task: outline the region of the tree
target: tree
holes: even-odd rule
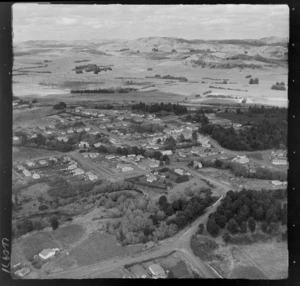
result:
[[[264,211],[262,207],[263,206],[260,206],[254,210],[254,214],[253,214],[255,219],[259,221],[263,220],[264,216]]]
[[[217,224],[216,223],[214,218],[210,217],[207,222],[207,223],[206,227],[207,231],[211,236],[216,237],[219,235],[219,228]]]
[[[203,234],[204,230],[204,224],[202,223],[200,224],[199,224],[197,233],[199,234]]]
[[[165,195],[161,195],[163,196],[160,196],[158,202],[160,207],[161,207],[168,203],[167,199]]]
[[[223,229],[224,228],[225,228],[227,222],[226,217],[222,215],[216,214],[215,216],[215,220],[219,227]]]
[[[222,236],[223,241],[227,244],[231,239],[230,235],[228,231],[225,231]]]
[[[256,223],[253,217],[250,217],[248,220],[248,226],[249,230],[253,233],[255,231],[256,227]]]
[[[268,226],[267,222],[263,221],[265,222],[262,222],[261,227],[262,230],[265,234],[267,232]]]
[[[179,136],[179,140],[178,138],[179,142],[184,142],[185,140],[185,138],[182,132]]]
[[[195,131],[192,132],[192,137],[193,141],[197,141],[198,139],[198,133]]]
[[[238,225],[235,219],[232,218],[232,220],[231,218],[227,224],[227,229],[230,233],[234,235],[234,234],[238,233],[239,230]]]
[[[243,221],[240,226],[240,232],[243,233],[247,233],[247,223],[244,221]]]
[[[58,228],[59,224],[59,222],[57,216],[53,216],[50,221],[51,226],[53,230],[56,230]]]
[[[279,224],[275,222],[270,222],[269,226],[268,227],[267,232],[273,235],[274,235],[278,232],[279,228]]]

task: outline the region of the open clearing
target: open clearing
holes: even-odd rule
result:
[[[274,239],[266,242],[260,242],[251,244],[243,245],[224,244],[219,238],[217,244],[210,239],[201,236],[197,236],[197,240],[193,240],[191,245],[195,254],[205,261],[219,273],[223,278],[238,279],[282,279],[287,278],[288,272],[288,254],[287,243],[283,242],[278,242]]]
[[[24,256],[28,260],[34,256],[39,254],[43,249],[50,248],[67,248],[71,246],[71,244],[76,242],[80,240],[84,233],[84,229],[79,225],[71,224],[73,225],[69,225],[59,228],[54,231],[49,231],[45,230],[38,233],[30,233],[23,236],[17,239],[16,242],[23,251]],[[12,251],[14,252],[15,247]],[[22,257],[17,257],[20,259]],[[22,255],[21,253],[18,254]]]
[[[288,251],[287,244],[283,242],[276,242],[274,241],[269,243],[256,243],[251,245],[239,246],[241,251],[247,255],[250,259],[255,261],[257,266],[259,266],[262,271],[268,278],[273,279],[284,279],[288,277]]]
[[[36,148],[20,147],[15,147],[14,145],[13,150],[13,161],[14,163],[17,162],[28,160],[36,158],[47,157],[51,156],[60,155],[61,153],[57,151],[53,150],[40,149]]]
[[[115,237],[106,233],[96,232],[92,234],[85,240],[70,251],[70,256],[76,260],[80,266],[83,266],[96,263],[100,261],[107,260],[111,258],[116,257],[115,258],[124,256],[134,254],[140,251],[143,247],[138,245],[132,246],[123,247],[116,242]]]

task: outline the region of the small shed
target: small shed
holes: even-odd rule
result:
[[[60,251],[59,248],[55,248],[51,249],[45,249],[40,252],[39,255],[43,260],[44,258],[44,260],[52,257]]]

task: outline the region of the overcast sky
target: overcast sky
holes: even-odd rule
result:
[[[175,37],[189,39],[253,39],[273,36],[289,38],[289,9],[287,5],[62,5],[40,4],[13,4],[13,25],[14,41],[39,40],[71,40],[110,39],[133,39],[152,36],[169,37]]]

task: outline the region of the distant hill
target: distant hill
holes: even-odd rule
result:
[[[217,40],[187,39],[172,37],[145,37],[132,40],[126,40],[118,39],[114,40],[104,39],[96,39],[89,41],[80,40],[76,41],[30,41],[14,44],[15,56],[27,55],[31,53],[46,53],[48,48],[61,53],[67,53],[79,55],[81,53],[103,56],[107,55],[144,56],[149,59],[158,60],[167,59],[181,61],[184,65],[208,67],[213,68],[241,68],[245,67],[254,68],[274,67],[287,65],[288,41],[287,39],[275,37],[267,37],[259,39],[235,39]]]

